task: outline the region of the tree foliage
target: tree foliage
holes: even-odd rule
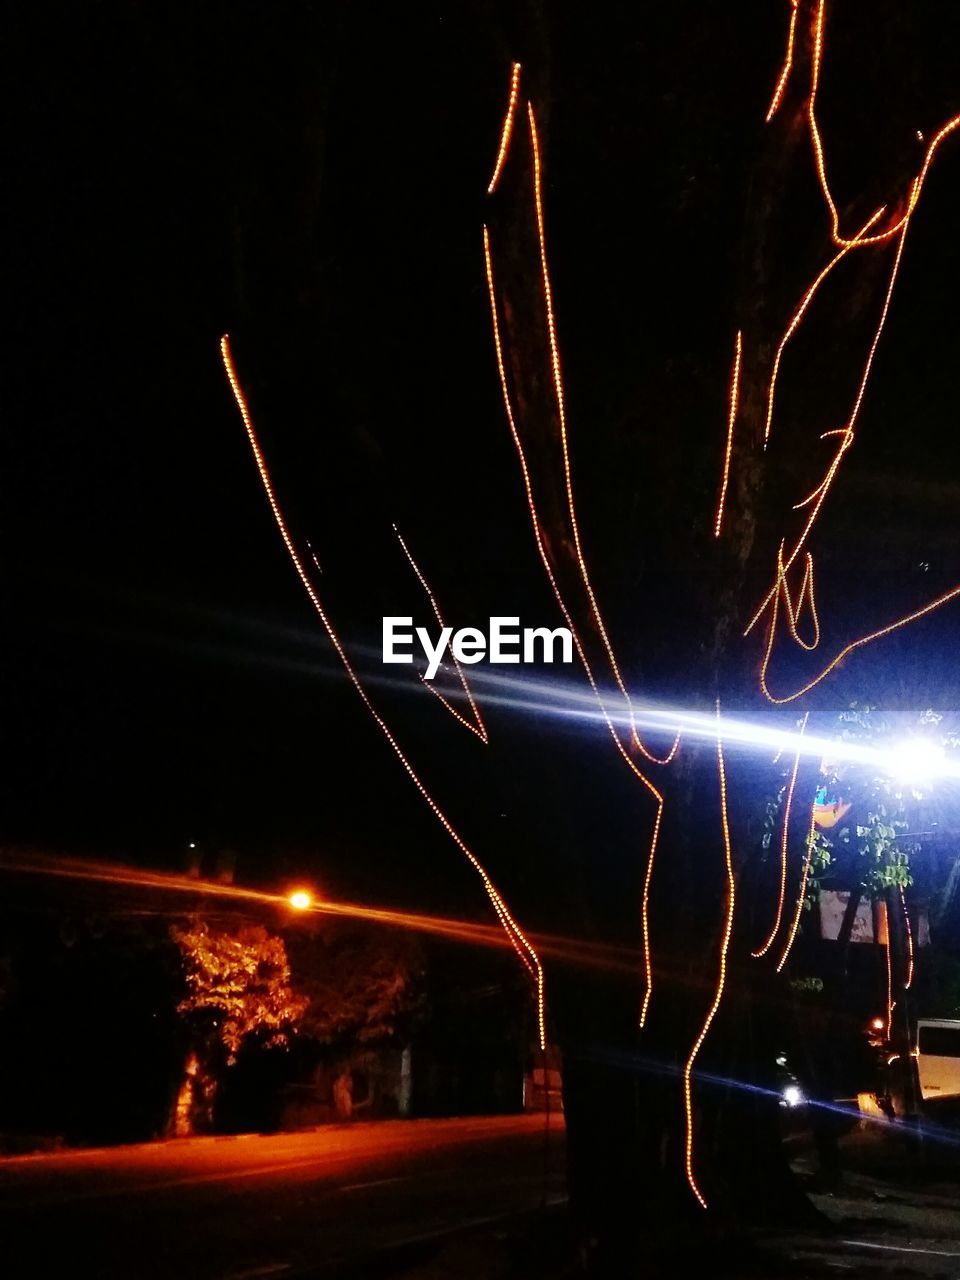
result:
[[[409,1026],[423,1009],[424,956],[414,934],[378,928],[328,926],[316,936],[300,936],[290,945],[296,986],[304,1001],[304,1012],[300,1024],[300,1033],[325,1045],[348,1040],[366,1044],[387,1039]]]
[[[824,885],[836,878],[871,900],[880,900],[888,889],[905,889],[913,883],[909,860],[919,846],[908,838],[907,806],[912,788],[871,766],[842,761],[824,762],[819,797],[846,808],[852,820],[828,836],[824,830],[815,828],[805,904],[808,909],[815,904]],[[890,746],[896,736],[892,725],[874,706],[852,704],[839,715],[839,740],[846,742],[860,742],[879,747]],[[918,730],[936,733],[939,718],[929,711],[919,717]]]
[[[268,932],[263,926],[246,924],[236,928],[215,928],[199,920],[184,926],[172,926],[171,934],[182,956],[188,993],[177,1008],[221,1044],[232,1062],[247,1038],[256,1036],[267,1046],[284,1044],[302,1016],[308,1002],[291,987],[289,963],[283,939]]]

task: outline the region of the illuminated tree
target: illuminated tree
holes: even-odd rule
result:
[[[910,706],[916,689],[889,671],[911,625],[933,617],[958,597],[956,558],[945,552],[932,579],[918,578],[916,520],[889,534],[892,505],[837,500],[878,435],[892,476],[908,451],[901,422],[916,415],[916,373],[905,371],[906,403],[874,394],[915,243],[959,118],[946,81],[914,75],[925,129],[899,111],[883,130],[873,117],[906,67],[855,57],[863,31],[822,0],[799,0],[762,20],[738,7],[670,6],[621,42],[604,31],[596,68],[578,48],[561,89],[552,76],[557,51],[532,41],[503,72],[504,105],[489,133],[484,224],[476,239],[505,444],[515,468],[511,500],[525,522],[525,553],[511,540],[509,565],[537,566],[539,595],[574,637],[580,675],[570,717],[593,715],[589,762],[555,780],[551,734],[532,730],[512,749],[491,727],[479,681],[455,669],[442,699],[462,730],[462,769],[447,736],[432,752],[412,714],[387,714],[344,643],[300,521],[305,502],[286,503],[257,430],[271,408],[270,383],[246,347],[238,360],[225,337],[221,353],[273,518],[306,595],[376,730],[479,882],[531,982],[543,1031],[545,994],[562,1049],[572,1197],[615,1276],[679,1222],[708,1232],[712,1215],[768,1220],[804,1212],[781,1150],[773,1070],[812,859],[820,758],[797,739],[831,731],[851,695]],[[534,839],[513,860],[485,822],[464,817],[481,771],[526,800]],[[545,965],[530,925],[632,947],[630,975]],[[785,789],[766,847],[756,818],[778,768],[771,750],[738,751],[726,726],[734,719],[773,725],[788,737]],[[406,587],[426,613],[476,606],[457,564],[436,596],[428,546],[400,544],[415,572]],[[440,450],[416,450],[424,507],[450,484]],[[923,22],[887,5],[891,39],[929,54]],[[416,425],[425,433],[437,387],[426,340]],[[855,89],[823,81],[857,63]],[[391,401],[379,443],[401,436]],[[330,554],[354,555],[351,536],[329,538]],[[597,795],[593,825],[567,820]],[[482,510],[495,532],[502,512],[492,496]],[[851,105],[846,134],[834,126],[840,100]],[[563,704],[569,688],[549,688],[542,702]],[[678,707],[655,721],[649,702]],[[388,477],[377,494],[400,504]],[[832,40],[848,58],[828,64]],[[641,54],[663,79],[638,71]],[[561,100],[585,84],[595,96]]]
[[[264,1047],[284,1046],[305,1010],[307,1000],[292,989],[289,964],[283,939],[258,925],[242,925],[233,929],[213,927],[199,920],[184,926],[172,926],[171,935],[182,955],[187,994],[177,1007],[190,1029],[191,1046],[175,1107],[174,1131],[179,1134],[190,1132],[198,1121],[210,1124],[219,1067],[232,1065],[243,1047],[253,1041]]]

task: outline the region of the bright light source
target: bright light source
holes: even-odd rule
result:
[[[288,898],[290,906],[297,910],[303,911],[309,909],[312,904],[312,895],[307,891],[302,889],[291,892]]]
[[[789,1084],[783,1089],[782,1096],[783,1103],[788,1107],[793,1108],[797,1107],[803,1104],[805,1100],[803,1093],[799,1086],[793,1084]]]
[[[885,1019],[879,1016],[873,1018],[870,1023],[870,1028],[875,1031],[882,1031],[886,1025]]]
[[[928,784],[935,778],[943,774],[944,752],[942,747],[926,738],[912,736],[891,748],[888,753],[888,766],[892,775],[905,785],[914,786]]]

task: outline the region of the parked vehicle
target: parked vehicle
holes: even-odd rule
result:
[[[925,1102],[951,1098],[960,1099],[960,1020],[919,1018],[918,1022],[917,1047],[916,1051],[921,1098]]]

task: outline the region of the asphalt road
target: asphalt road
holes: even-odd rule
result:
[[[6,1280],[40,1276],[183,1280],[251,1280],[344,1272],[360,1276],[380,1269],[378,1261],[400,1246],[462,1227],[533,1210],[563,1195],[562,1121],[553,1119],[548,1135],[542,1115],[391,1122],[335,1127],[291,1134],[184,1140],[0,1160],[0,1271]]]

